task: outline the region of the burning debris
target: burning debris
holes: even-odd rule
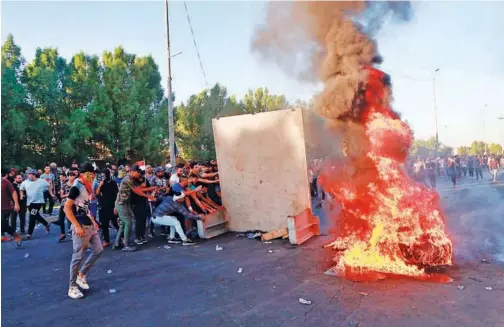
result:
[[[388,17],[409,20],[412,6],[407,2],[381,2],[359,1],[333,2],[270,3],[266,26],[258,29],[252,48],[268,59],[273,59],[300,79],[323,81],[324,89],[315,99],[316,108],[335,132],[335,142],[342,140],[343,156],[334,162],[328,162],[319,177],[319,184],[341,204],[341,213],[333,216],[335,223],[335,241],[327,245],[339,251],[334,259],[338,264],[330,270],[334,274],[351,279],[366,280],[382,279],[389,275],[405,275],[423,279],[431,278],[426,268],[452,265],[452,244],[444,229],[444,219],[437,194],[411,180],[402,168],[412,142],[412,131],[391,108],[392,93],[390,76],[374,67],[383,60],[378,55],[375,43],[371,37]],[[303,58],[302,68],[295,64]]]

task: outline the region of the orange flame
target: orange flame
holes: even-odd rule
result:
[[[402,167],[412,142],[412,133],[410,129],[388,105],[387,94],[388,89],[383,82],[385,76],[383,72],[372,67],[367,67],[368,77],[364,95],[364,103],[360,109],[359,122],[364,126],[369,144],[369,149],[364,158],[347,158],[348,162],[335,164],[328,163],[324,166],[319,179],[321,186],[341,204],[341,209],[335,230],[336,240],[326,246],[341,251],[334,259],[338,264],[331,269],[335,274],[352,279],[383,279],[387,274],[412,276],[423,279],[431,277],[425,272],[425,267],[451,265],[452,261],[452,244],[444,229],[444,218],[441,210],[438,194],[411,180]],[[357,170],[351,175],[349,167]]]

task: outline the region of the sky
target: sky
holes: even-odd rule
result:
[[[379,50],[384,59],[382,69],[391,74],[394,94],[394,107],[411,125],[417,138],[427,138],[435,135],[436,129],[434,104],[436,102],[439,138],[442,143],[456,147],[469,144],[474,140],[504,144],[504,120],[496,119],[504,114],[504,2],[467,1],[463,2],[422,2],[413,2],[414,14],[413,20],[406,24],[386,24],[377,36]],[[61,56],[69,59],[79,51],[98,55],[121,44],[128,52],[140,55],[152,55],[159,66],[165,86],[167,78],[166,36],[164,1],[18,1],[2,1],[1,14],[1,36],[3,44],[8,34],[12,34],[27,60],[32,61],[37,47],[57,47]],[[229,93],[241,98],[250,88],[267,87],[272,93],[285,95],[290,102],[299,99],[308,100],[319,90],[318,86],[298,82],[271,63],[260,61],[249,47],[256,27],[264,22],[266,3],[257,1],[187,1],[187,7],[209,86],[219,83],[227,87]],[[182,53],[172,58],[172,84],[178,103],[207,87],[198,60],[183,2],[170,1],[169,8],[171,54]]]

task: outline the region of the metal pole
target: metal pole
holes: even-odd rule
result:
[[[167,72],[168,76],[167,85],[168,109],[169,148],[170,152],[170,162],[173,167],[176,165],[175,150],[174,128],[173,107],[172,95],[171,74],[171,65],[170,44],[169,23],[169,19],[168,0],[165,0],[165,17],[167,45],[167,57],[168,63]]]
[[[484,153],[486,156],[487,152],[486,133],[486,119],[485,117],[487,105],[486,103],[483,108],[483,133],[484,141],[483,139],[484,145]]]
[[[501,136],[502,154],[504,154],[504,116],[500,116],[499,118],[498,116],[498,120],[499,120],[503,121],[502,132],[501,131]]]
[[[436,137],[435,135],[436,140],[435,149],[435,153],[434,157],[437,158],[438,156],[439,141],[438,126],[437,108],[436,95],[435,75],[435,73],[439,71],[439,67],[438,69],[435,69],[433,77],[433,99],[434,109],[435,121]]]

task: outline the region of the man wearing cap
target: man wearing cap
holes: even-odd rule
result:
[[[182,214],[186,219],[201,220],[205,220],[202,216],[193,214],[187,211],[187,209],[177,201],[184,198],[185,194],[176,192],[174,196],[169,196],[165,197],[159,206],[154,210],[153,215],[152,223],[164,226],[170,226],[170,234],[168,239],[168,243],[181,243],[185,246],[196,244],[186,236],[179,221],[173,214]],[[181,239],[181,241],[175,238],[175,230]]]
[[[45,198],[44,196],[45,192],[49,192],[49,195],[54,198],[54,195],[48,183],[44,180],[38,178],[38,172],[34,169],[30,169],[27,173],[27,179],[21,183],[20,190],[21,199],[26,198],[27,205],[29,213],[29,222],[28,233],[24,239],[29,239],[31,238],[37,221],[44,225],[48,234],[49,232],[50,226],[46,220],[40,216],[40,210],[45,203]]]
[[[145,170],[145,178],[151,186],[152,184],[153,186],[153,181],[156,176],[155,176],[153,167],[150,165],[146,165]]]
[[[118,250],[121,246],[120,239],[123,233],[124,248],[121,250],[129,252],[136,251],[135,247],[129,245],[129,238],[132,231],[132,225],[134,216],[131,205],[131,198],[132,192],[142,197],[144,197],[152,201],[155,199],[152,195],[148,195],[143,191],[139,181],[142,171],[138,165],[134,164],[130,168],[129,174],[123,179],[119,187],[119,191],[116,199],[115,206],[121,222],[119,230],[116,236],[116,240],[113,248]]]
[[[81,165],[79,177],[75,181],[69,192],[64,208],[65,213],[68,219],[72,224],[72,232],[73,252],[70,267],[70,276],[68,296],[74,299],[81,299],[84,295],[78,288],[86,290],[90,289],[86,275],[104,250],[98,232],[98,225],[90,212],[89,206],[92,195],[92,183],[95,177],[95,169],[91,163],[87,162]],[[88,247],[91,248],[91,253],[81,268],[81,264],[84,254]]]

